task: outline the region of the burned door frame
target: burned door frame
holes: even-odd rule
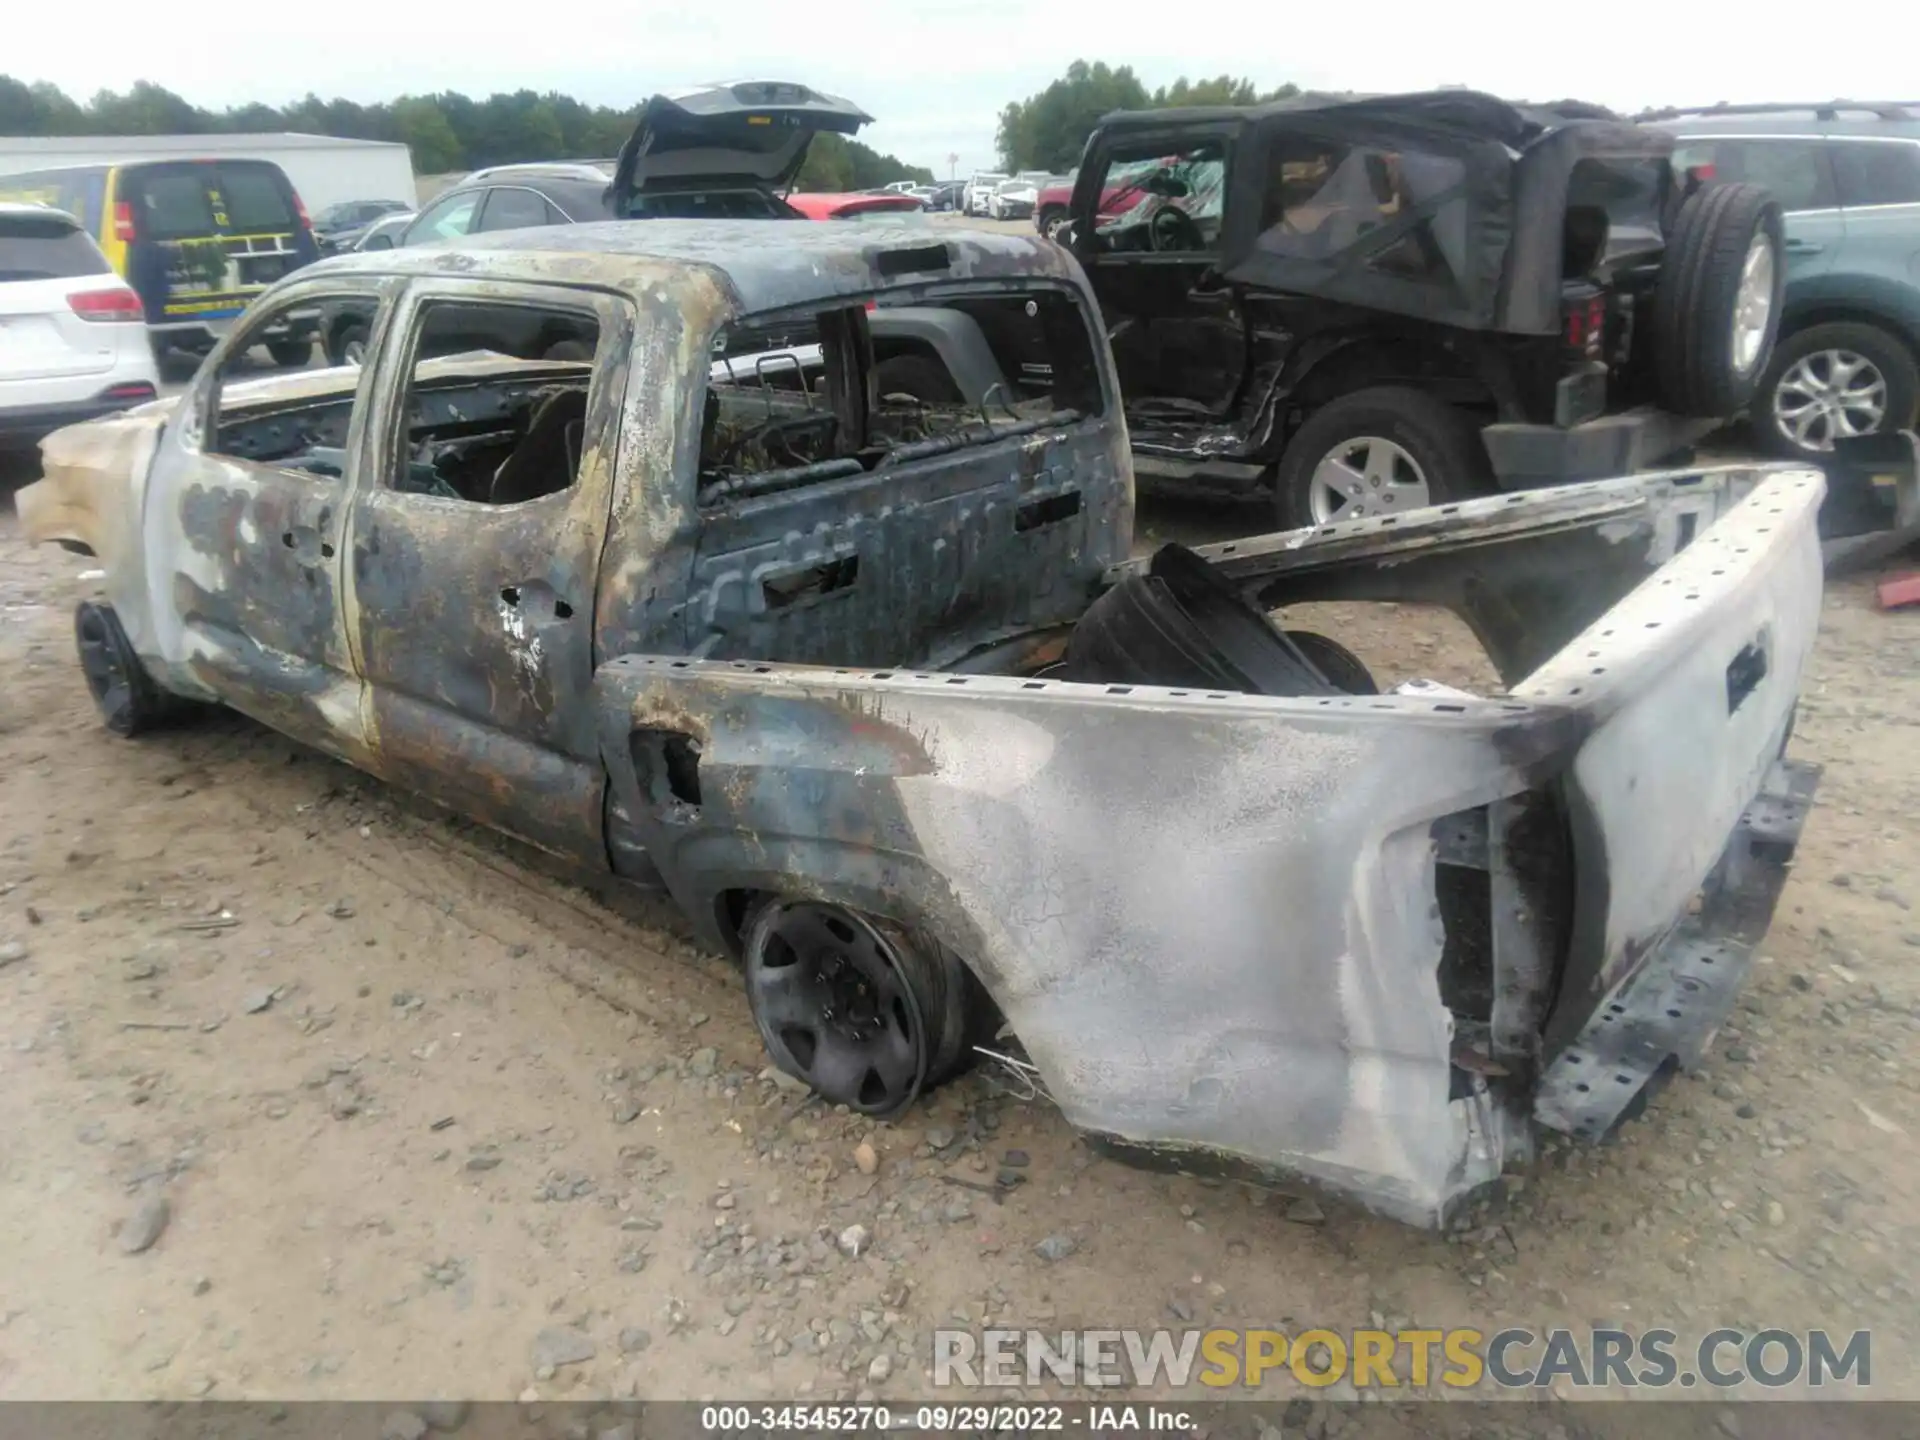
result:
[[[601,552],[607,529],[635,325],[632,301],[600,287],[431,276],[409,284],[379,349],[378,370],[387,376],[368,454],[378,459],[351,499],[343,583],[354,621],[348,638],[366,689],[372,770],[387,779],[560,855],[601,869],[607,864],[601,823],[606,780],[598,755],[591,698],[595,658],[593,624]],[[600,327],[578,467],[568,488],[517,503],[495,505],[402,491],[391,484],[403,455],[414,360],[425,317],[438,304],[521,306],[593,318]]]
[[[1122,365],[1128,331],[1134,326],[1195,319],[1197,310],[1206,308],[1205,322],[1233,332],[1239,364],[1212,402],[1216,425],[1232,425],[1247,372],[1245,296],[1224,281],[1202,292],[1194,282],[1220,270],[1234,163],[1244,139],[1244,125],[1236,119],[1170,125],[1163,130],[1121,132],[1119,137],[1103,133],[1078,176],[1072,203],[1074,226],[1072,246],[1097,296],[1118,367]],[[1205,252],[1102,252],[1096,245],[1099,204],[1116,151],[1151,150],[1164,139],[1167,151],[1184,150],[1208,139],[1222,144],[1221,227],[1212,250]],[[1121,391],[1126,400],[1163,398],[1169,393],[1158,383],[1131,383],[1123,373]],[[1165,271],[1192,272],[1175,303]]]
[[[708,658],[776,657],[792,663],[899,663],[943,657],[1018,633],[1072,621],[1085,606],[1086,575],[1076,573],[1112,530],[1113,510],[1132,499],[1113,494],[1112,467],[1122,464],[1099,415],[1083,415],[1074,421],[961,445],[902,446],[908,459],[772,488],[698,487],[697,450],[677,476],[696,520],[686,594],[689,651]],[[1057,295],[1072,303],[1098,369],[1098,328],[1083,289],[1047,277],[1022,277],[1016,284],[989,277],[943,281],[916,292],[913,303],[933,308],[955,300],[1008,294]],[[771,325],[819,312],[863,313],[857,295],[741,316],[743,326]],[[990,632],[968,634],[966,620],[975,613],[1013,617]],[[828,355],[854,355],[858,340],[826,345]],[[1109,374],[1100,374],[1102,405],[1114,402]]]
[[[372,366],[358,371],[352,386],[342,475],[335,477],[215,452],[221,395],[240,382],[222,376],[222,367],[254,346],[283,315],[341,299],[374,308],[374,335],[381,335],[401,282],[377,276],[338,276],[290,286],[245,317],[214,350],[163,434],[148,481],[144,519],[149,611],[155,618],[154,647],[170,688],[219,700],[291,736],[359,764],[366,754],[358,681],[341,589],[346,511],[359,473],[364,470],[380,376]],[[338,394],[317,387],[263,408],[263,416]]]

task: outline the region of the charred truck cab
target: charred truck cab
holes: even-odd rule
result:
[[[1467,91],[1346,100],[1298,99],[1257,107],[1112,114],[1093,133],[1079,167],[1066,239],[1089,272],[1109,326],[1140,474],[1219,488],[1272,488],[1284,525],[1379,516],[1474,494],[1631,473],[1676,453],[1744,407],[1765,368],[1777,325],[1784,265],[1780,209],[1763,189],[1737,184],[1689,190],[1671,166],[1671,138],[1584,106],[1526,108]]]

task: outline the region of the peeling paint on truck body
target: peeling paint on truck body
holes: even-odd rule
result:
[[[714,339],[742,318],[890,296],[918,306],[954,293],[1065,294],[1097,314],[1072,257],[1036,238],[821,226],[769,250],[762,227],[660,223],[561,228],[320,263],[271,293],[295,300],[354,286],[379,300],[367,369],[292,376],[227,391],[239,428],[291,413],[345,457],[340,476],[270,495],[252,463],[203,453],[223,346],[186,399],[52,437],[46,479],[20,495],[29,536],[91,546],[138,657],[169,690],[214,699],[591,868],[666,888],[712,947],[736,950],[747,896],[816,897],[929,935],[971,967],[1069,1120],[1131,1159],[1307,1181],[1414,1224],[1433,1225],[1530,1149],[1535,1122],[1603,1134],[1713,1030],[1771,910],[1812,781],[1782,755],[1820,600],[1817,471],[1735,467],[1567,487],[1229,543],[1200,552],[1217,573],[1268,608],[1321,599],[1437,602],[1461,613],[1500,672],[1507,694],[1259,695],[1042,679],[1093,598],[1131,575],[1132,481],[1107,345],[1094,332],[1095,403],[958,444],[918,442],[864,469],[801,466],[803,484],[699,484]],[[526,504],[479,507],[422,494],[402,532],[380,467],[400,457],[403,342],[436,294],[518,303],[542,294],[595,317],[601,336],[574,487]],[[504,361],[463,356],[422,363],[423,384],[490,385]],[[517,361],[521,381],[566,371]]]

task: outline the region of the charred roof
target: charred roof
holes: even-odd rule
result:
[[[1063,250],[1039,236],[879,221],[848,224],[771,220],[697,221],[661,220],[603,222],[476,234],[446,242],[331,258],[299,273],[316,276],[330,272],[425,274],[482,270],[492,279],[537,278],[624,288],[624,282],[657,283],[661,267],[705,271],[733,291],[743,312],[770,310],[906,285],[1002,278],[1038,277],[1077,282],[1076,268]]]

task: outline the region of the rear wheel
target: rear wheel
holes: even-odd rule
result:
[[[185,704],[157,686],[141,663],[111,606],[85,601],[75,609],[75,636],[82,672],[94,703],[109,730],[123,737],[132,737],[175,719]]]
[[[198,353],[182,350],[156,335],[150,337],[150,345],[158,374],[164,382],[178,382],[191,379],[197,369],[200,357]]]
[[[1423,392],[1403,387],[1376,387],[1350,394],[1321,408],[1294,435],[1277,466],[1276,501],[1279,522],[1283,528],[1299,528],[1394,515],[1424,506],[1467,498],[1492,490],[1490,465],[1475,422],[1468,414]]]
[[[1051,240],[1056,238],[1058,232],[1066,223],[1068,216],[1066,209],[1056,207],[1049,207],[1039,212],[1038,227],[1043,236]]]
[[[898,1115],[923,1091],[957,1074],[968,1063],[974,982],[957,957],[930,937],[845,907],[806,900],[774,899],[762,903],[747,919],[743,940],[746,986],[754,1019],[773,1062],[832,1102],[874,1116]]]
[[[1783,340],[1776,348],[1753,406],[1755,436],[1764,447],[1789,458],[1817,459],[1832,455],[1835,440],[1911,426],[1920,397],[1920,370],[1913,353],[1902,342],[1876,326],[1853,321],[1814,325]]]
[[[1741,184],[1706,186],[1685,201],[1670,233],[1653,299],[1651,323],[1646,339],[1661,401],[1672,411],[1686,416],[1721,417],[1737,414],[1755,396],[1778,331],[1784,282],[1784,233],[1780,206],[1763,187]]]
[[[904,353],[879,361],[875,368],[876,389],[879,396],[904,395],[923,403],[958,403],[961,397],[945,365],[930,356]]]
[[[364,322],[355,321],[342,326],[335,332],[328,357],[337,365],[361,366],[365,361],[370,335],[369,328]]]

